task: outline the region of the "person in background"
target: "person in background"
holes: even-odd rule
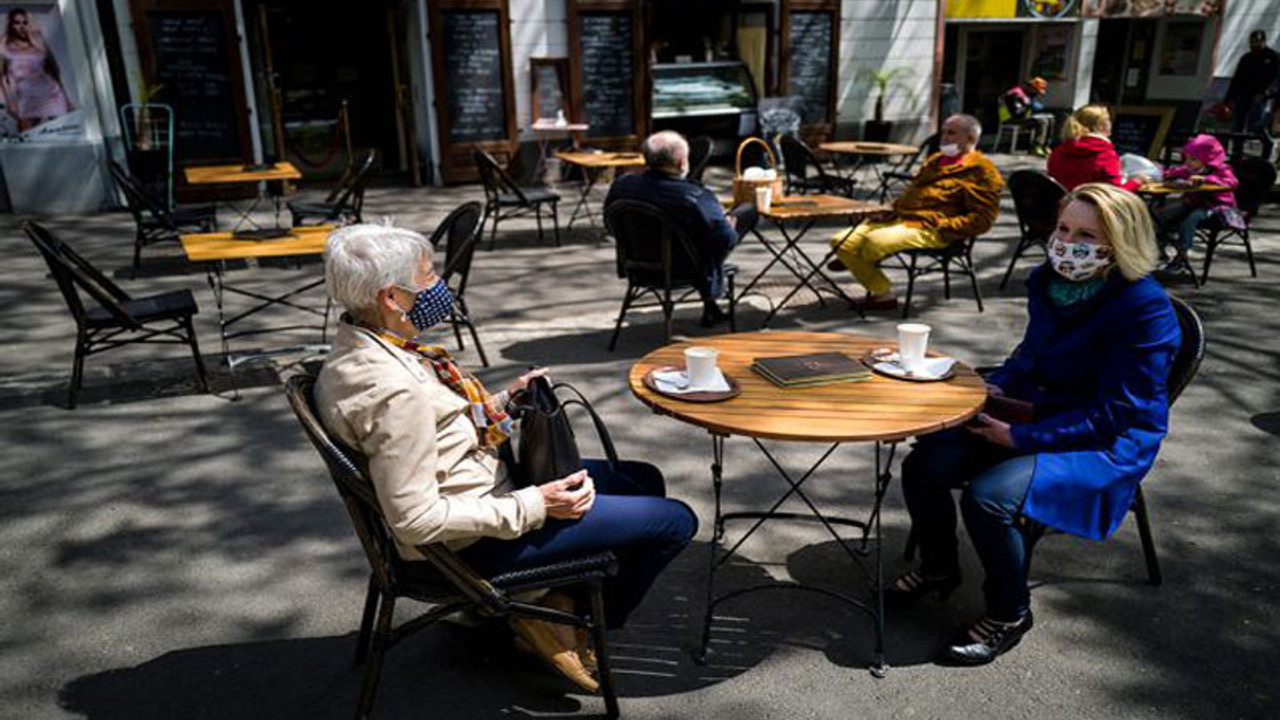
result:
[[[321,421],[331,434],[364,456],[377,500],[402,562],[395,569],[414,580],[438,581],[438,576],[417,547],[441,542],[484,577],[609,551],[618,557],[618,574],[604,581],[606,624],[620,628],[666,565],[690,542],[697,529],[697,517],[682,502],[665,498],[662,474],[648,463],[585,460],[583,470],[545,484],[520,487],[499,454],[514,429],[509,406],[544,369],[527,373],[492,395],[481,381],[460,367],[445,349],[429,344],[425,335],[449,319],[453,295],[434,269],[431,242],[416,232],[382,225],[356,224],[332,232],[325,244],[325,282],[328,295],[344,308],[330,352],[317,379],[314,394]],[[595,691],[594,656],[585,632],[539,620],[512,620],[518,647],[531,651],[584,690]],[[586,600],[556,589],[538,602],[565,611],[584,604]]]
[[[859,303],[860,309],[894,309],[898,304],[889,279],[877,265],[884,258],[907,249],[943,248],[951,243],[986,233],[998,218],[1000,194],[1004,184],[999,172],[987,157],[976,149],[982,130],[980,122],[971,115],[958,114],[950,117],[943,124],[940,152],[929,157],[904,193],[894,201],[892,211],[867,216],[858,226],[832,237],[832,245],[837,251],[837,261],[832,261],[833,269],[848,268],[867,291]]]
[[[1275,142],[1270,132],[1271,118],[1269,106],[1277,91],[1277,81],[1280,77],[1280,54],[1267,46],[1265,31],[1256,29],[1249,36],[1249,51],[1240,58],[1228,88],[1227,97],[1234,114],[1233,133],[1246,132],[1260,136],[1263,144],[1263,157],[1270,162]]]
[[[646,172],[618,177],[611,186],[605,202],[606,207],[616,200],[636,200],[650,203],[669,213],[686,232],[701,254],[703,278],[696,288],[702,298],[704,309],[701,322],[703,326],[711,327],[729,318],[717,305],[717,299],[725,293],[724,263],[730,253],[756,224],[758,217],[754,205],[743,204],[726,213],[712,191],[687,179],[689,168],[689,144],[682,135],[674,131],[660,131],[648,137],[641,146],[646,162]]]
[[[1089,105],[1081,108],[1068,117],[1064,124],[1061,143],[1050,153],[1047,163],[1047,172],[1069,192],[1081,184],[1096,182],[1114,185],[1133,191],[1142,185],[1146,178],[1136,177],[1122,182],[1120,159],[1110,139],[1111,129],[1111,117],[1108,109],[1101,105]]]
[[[1042,77],[1034,77],[1025,83],[1016,85],[1002,95],[998,114],[1002,123],[1011,121],[1027,123],[1035,126],[1031,151],[1036,154],[1045,155],[1049,154],[1048,141],[1053,131],[1054,121],[1053,115],[1047,112],[1042,99],[1048,89],[1048,82]]]
[[[1177,318],[1165,289],[1150,276],[1159,259],[1150,214],[1139,197],[1111,185],[1084,184],[1067,195],[1048,246],[1048,259],[1027,280],[1029,322],[1017,350],[987,379],[990,399],[986,410],[965,427],[921,437],[902,464],[902,487],[922,563],[884,589],[888,606],[901,608],[934,593],[945,600],[961,581],[953,488],[961,488],[960,513],[984,571],[985,615],[945,649],[945,660],[962,665],[985,664],[1015,646],[1033,624],[1026,570],[1028,553],[1020,523],[1025,520],[1098,541],[1112,535],[1126,515],[1139,483],[1153,465],[1168,424],[1168,377],[1182,337]],[[1022,401],[1019,412],[1005,414],[1015,401]]]
[[[1162,237],[1176,233],[1178,247],[1185,252],[1192,247],[1197,227],[1213,213],[1220,213],[1229,226],[1244,226],[1236,207],[1234,192],[1239,183],[1227,160],[1225,150],[1215,137],[1202,133],[1189,139],[1183,149],[1184,163],[1166,170],[1163,175],[1164,180],[1185,180],[1197,185],[1219,185],[1230,189],[1216,192],[1190,192],[1167,203],[1156,212],[1156,220]],[[1181,271],[1182,254],[1172,260],[1166,271]]]

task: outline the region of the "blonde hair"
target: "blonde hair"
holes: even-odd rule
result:
[[[1153,272],[1158,265],[1159,253],[1157,248],[1155,230],[1150,214],[1144,202],[1132,193],[1112,185],[1099,183],[1087,183],[1079,186],[1066,195],[1061,205],[1063,209],[1072,202],[1083,202],[1095,208],[1098,212],[1106,239],[1111,245],[1117,267],[1126,280],[1135,281]]]
[[[1074,112],[1064,123],[1062,134],[1063,141],[1072,141],[1098,130],[1104,120],[1110,121],[1110,110],[1104,105],[1087,105]]]

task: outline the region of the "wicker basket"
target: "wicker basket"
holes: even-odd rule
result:
[[[783,181],[780,176],[773,180],[743,180],[741,167],[743,151],[749,144],[757,143],[763,146],[769,158],[772,168],[776,170],[778,165],[776,157],[771,147],[763,139],[755,137],[748,137],[740,144],[737,150],[735,162],[735,176],[733,182],[733,198],[735,204],[756,204],[756,189],[760,187],[773,187],[772,196],[775,200],[783,195]]]

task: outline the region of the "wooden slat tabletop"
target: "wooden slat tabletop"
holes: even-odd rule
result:
[[[212,166],[194,166],[183,168],[188,183],[194,185],[205,184],[243,183],[264,181],[295,180],[301,179],[302,175],[289,161],[277,162],[271,170],[245,172],[243,164]]]
[[[718,434],[796,441],[824,441],[828,442],[900,440],[959,425],[976,415],[986,400],[985,382],[970,367],[957,362],[955,376],[945,381],[929,383],[904,381],[876,375],[870,380],[808,388],[780,389],[748,368],[753,359],[821,352],[841,352],[857,359],[877,348],[896,346],[895,341],[851,334],[794,332],[754,332],[700,338],[695,342],[675,343],[653,351],[633,365],[628,376],[633,395],[656,411]],[[683,350],[693,345],[714,347],[720,351],[718,366],[742,385],[741,395],[719,403],[694,403],[666,397],[644,387],[643,378],[652,368],[683,365]]]
[[[620,152],[605,152],[597,153],[574,151],[563,151],[555,153],[555,156],[563,161],[586,168],[629,167],[644,166],[646,163],[642,154],[637,152],[626,153]]]
[[[1149,183],[1138,188],[1137,192],[1140,194],[1151,195],[1166,195],[1186,193],[1209,192],[1219,192],[1232,190],[1232,188],[1221,185],[1203,185],[1186,187],[1170,186],[1160,183]]]
[[[828,195],[804,195],[802,196],[780,196],[772,200],[769,212],[760,214],[764,217],[778,221],[831,218],[866,214],[892,210],[891,205],[867,200],[856,200],[840,196]],[[727,208],[735,204],[733,198],[721,198],[721,205]]]
[[[898,155],[910,155],[918,152],[920,147],[902,144],[856,141],[833,141],[819,144],[818,148],[822,151],[840,154],[871,155],[889,156]]]
[[[228,232],[182,235],[180,239],[187,257],[194,262],[243,259],[261,257],[277,257],[319,254],[323,252],[326,239],[335,227],[326,225],[292,228],[290,237],[267,240],[246,240],[236,239]]]

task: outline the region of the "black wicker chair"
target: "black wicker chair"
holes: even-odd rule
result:
[[[166,204],[147,190],[143,183],[117,162],[113,160],[108,163],[109,172],[125,198],[126,206],[134,220],[136,228],[132,273],[135,278],[141,263],[141,251],[145,246],[164,241],[177,242],[182,231],[195,232],[213,232],[216,228],[216,212],[213,205],[199,205],[171,210]]]
[[[1214,214],[1203,223],[1197,233],[1206,248],[1201,278],[1201,283],[1207,282],[1212,261],[1218,247],[1238,238],[1244,248],[1252,277],[1258,277],[1251,240],[1249,227],[1269,192],[1276,182],[1277,170],[1270,162],[1257,158],[1247,158],[1232,164],[1240,184],[1235,192],[1236,203],[1246,222],[1245,228],[1240,230],[1227,226],[1220,216]]]
[[[440,275],[449,287],[453,296],[453,306],[450,319],[460,350],[465,350],[461,327],[467,328],[474,342],[483,366],[490,367],[487,358],[465,300],[465,294],[476,247],[483,230],[485,217],[482,203],[473,200],[456,208],[439,224],[430,239],[433,246],[438,252],[443,242],[443,268]]]
[[[852,198],[857,182],[851,178],[841,177],[833,171],[828,173],[810,147],[800,139],[791,135],[783,134],[778,137],[777,144],[782,152],[788,195],[801,195],[811,193],[833,193]]]
[[[211,391],[191,319],[199,310],[190,289],[137,298],[131,297],[67,245],[43,227],[33,222],[24,222],[23,229],[44,259],[76,322],[77,330],[72,373],[66,407],[74,410],[83,376],[84,359],[89,355],[134,343],[184,344],[190,347],[196,367],[197,377],[204,392]],[[81,291],[92,300],[88,306],[81,296]]]
[[[1034,247],[1044,248],[1056,226],[1060,202],[1067,192],[1057,181],[1042,172],[1034,170],[1018,170],[1009,177],[1008,184],[1014,203],[1020,230],[1020,236],[1000,285],[1001,290],[1005,289],[1020,257],[1027,251]]]
[[[363,151],[354,165],[347,170],[338,184],[323,201],[317,202],[296,201],[288,203],[293,226],[346,222],[363,223],[362,212],[368,175],[377,160],[377,150],[372,148]]]
[[[909,318],[917,278],[940,271],[944,278],[944,298],[951,299],[951,275],[953,268],[962,274],[968,276],[979,312],[984,312],[983,300],[976,275],[976,270],[972,256],[972,251],[976,238],[969,237],[956,240],[941,248],[915,249],[901,251],[893,256],[897,258],[907,273],[907,286],[903,306],[903,318]]]
[[[486,201],[484,210],[486,218],[492,218],[492,227],[489,248],[494,248],[499,220],[534,213],[540,242],[545,240],[542,221],[542,207],[549,206],[553,227],[555,246],[560,247],[561,241],[557,209],[561,196],[546,187],[523,187],[517,184],[489,153],[478,149],[473,152],[475,163],[483,183]]]
[[[675,304],[686,301],[695,293],[695,285],[703,276],[705,265],[697,248],[687,234],[666,211],[649,203],[632,200],[616,200],[605,206],[605,224],[617,240],[617,274],[629,282],[608,350],[615,349],[626,314],[645,293],[652,294],[663,311],[665,340],[670,343]],[[724,267],[729,303],[728,321],[731,332],[736,331],[736,302],[734,288],[735,265],[726,263]]]
[[[689,142],[689,171],[687,179],[699,185],[703,185],[703,175],[711,157],[713,148],[713,140],[706,135],[693,138]]]
[[[401,640],[457,612],[472,611],[484,616],[504,616],[537,619],[586,629],[591,633],[596,651],[600,685],[609,718],[618,718],[619,708],[609,660],[604,629],[603,579],[616,572],[617,559],[610,553],[571,559],[552,565],[507,573],[487,578],[478,575],[454,553],[439,542],[418,546],[433,572],[409,572],[399,555],[382,513],[363,457],[333,439],[318,419],[313,398],[314,377],[296,374],[285,383],[291,408],[324,461],[349,514],[371,569],[354,661],[364,667],[362,688],[356,709],[356,720],[368,720],[371,716],[386,651]],[[589,590],[592,612],[586,617],[512,599],[518,593],[584,584]],[[433,605],[426,613],[397,627],[392,626],[396,601],[402,597]]]

